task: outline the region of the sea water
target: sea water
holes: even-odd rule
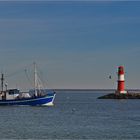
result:
[[[105,94],[105,92],[95,91],[70,91],[56,91],[57,94],[54,103],[55,105],[52,107],[46,107],[16,106],[5,106],[7,107],[1,106],[0,109],[0,139],[62,139],[60,140],[67,139],[79,139],[77,140],[86,139],[96,139],[94,140],[115,139],[119,140],[122,139],[140,139],[140,100],[116,100],[106,99],[108,100],[100,99],[96,98]]]

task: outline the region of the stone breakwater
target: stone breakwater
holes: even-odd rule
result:
[[[98,99],[140,99],[140,93],[130,93],[124,94],[120,94],[110,93],[112,94],[103,95],[105,96],[98,97]]]

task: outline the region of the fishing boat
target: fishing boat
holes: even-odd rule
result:
[[[34,89],[30,90],[27,92],[22,92],[18,89],[9,89],[8,90],[7,85],[4,81],[4,75],[2,72],[1,77],[1,83],[0,100],[0,106],[3,105],[1,106],[10,105],[8,106],[15,105],[19,105],[36,106],[52,106],[55,98],[56,93],[52,90],[50,91],[46,91],[46,89],[41,89],[39,86],[37,71],[36,67],[36,63],[34,63]],[[5,89],[4,87],[5,84]]]

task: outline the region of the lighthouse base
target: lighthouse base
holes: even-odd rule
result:
[[[105,96],[98,97],[98,99],[140,99],[140,93],[132,93],[122,94],[118,94],[110,93],[112,94],[103,95]]]
[[[127,94],[127,91],[118,91],[118,90],[114,93],[119,94]]]

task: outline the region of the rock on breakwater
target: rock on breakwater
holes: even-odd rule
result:
[[[140,99],[140,93],[132,93],[120,94],[110,93],[112,94],[103,95],[105,96],[98,97],[98,99]]]

